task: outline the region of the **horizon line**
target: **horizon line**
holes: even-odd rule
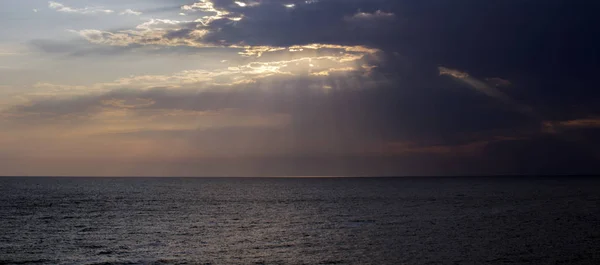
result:
[[[600,177],[600,173],[598,174],[487,174],[443,175],[374,175],[350,176],[342,175],[338,176],[332,175],[325,175],[303,176],[299,175],[257,176],[135,176],[131,175],[119,176],[92,176],[58,175],[13,175],[0,175],[0,178],[202,178],[209,179],[222,178],[226,179],[239,178],[245,179],[258,178],[281,179],[283,178],[292,179],[328,178],[332,179],[337,178],[447,178],[466,177],[470,178],[485,177],[578,177]]]

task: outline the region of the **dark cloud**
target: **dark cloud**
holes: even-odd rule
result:
[[[314,43],[349,44],[370,44],[367,40],[372,37],[386,35],[393,25],[382,24],[378,30],[361,29],[354,23],[349,23],[345,18],[354,16],[358,11],[375,13],[379,11],[378,6],[383,1],[350,1],[342,3],[338,1],[320,1],[310,4],[299,3],[293,8],[287,8],[278,1],[266,1],[260,5],[248,8],[236,9],[245,18],[238,22],[232,23],[226,19],[216,20],[208,27],[213,29],[202,41],[218,43],[223,43],[257,45],[287,46]]]
[[[323,43],[347,45],[365,45],[383,50],[390,56],[395,53],[414,67],[408,72],[404,69],[390,69],[392,75],[410,75],[442,65],[464,70],[482,79],[486,77],[500,77],[504,80],[509,80],[515,90],[507,92],[525,104],[542,111],[542,115],[553,118],[571,112],[572,105],[584,105],[592,107],[594,99],[600,97],[598,90],[594,90],[595,74],[600,68],[600,28],[596,26],[600,21],[594,10],[599,10],[600,4],[593,2],[579,3],[557,0],[543,2],[510,0],[492,3],[472,0],[448,1],[316,1],[310,4],[298,2],[295,8],[286,8],[278,1],[263,1],[261,5],[242,8],[233,6],[231,1],[216,1],[216,6],[244,16],[243,20],[234,23],[228,19],[214,20],[208,27],[210,33],[197,41],[219,44],[235,44],[285,46],[312,43]],[[373,14],[377,13],[394,14],[395,19],[379,23],[377,29],[360,27],[346,19],[359,13]]]

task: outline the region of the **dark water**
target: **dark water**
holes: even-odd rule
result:
[[[0,178],[0,264],[600,264],[600,181],[592,178],[411,178],[267,179],[199,179],[189,178],[163,179],[115,178]]]

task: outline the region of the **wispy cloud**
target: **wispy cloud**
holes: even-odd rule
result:
[[[27,53],[24,47],[20,47],[15,45],[0,45],[0,57],[5,56],[13,56],[22,55]]]
[[[206,13],[215,13],[211,15],[206,15],[199,19],[197,21],[203,24],[203,25],[207,25],[213,21],[225,18],[229,18],[231,14],[229,11],[223,9],[219,9],[215,7],[214,3],[208,0],[202,0],[190,5],[184,5],[180,7],[183,12],[196,12],[198,11]]]
[[[6,51],[1,51],[0,49],[0,56],[9,56],[18,55],[21,53]]]
[[[502,102],[508,105],[515,110],[530,116],[531,117],[539,120],[543,120],[538,113],[537,113],[529,106],[518,102],[514,100],[509,96],[502,91],[495,87],[470,75],[466,72],[461,71],[444,67],[438,67],[439,73],[442,76],[449,76],[466,84],[472,89],[489,97],[493,98]],[[502,79],[503,83],[511,83],[507,80]]]
[[[395,18],[395,14],[379,10],[377,11],[372,13],[364,12],[358,12],[352,16],[346,18],[347,21],[360,22],[370,21],[385,20],[392,20]]]
[[[589,117],[587,118],[582,118],[565,121],[554,122],[550,122],[546,123],[546,125],[551,126],[559,126],[565,128],[600,128],[600,118],[598,117]]]
[[[126,9],[126,10],[120,13],[120,15],[133,15],[138,16],[142,14],[142,12],[131,10],[133,9]]]
[[[444,67],[438,67],[439,74],[452,77],[462,81],[469,85],[473,89],[488,96],[498,99],[507,103],[515,104],[506,94],[505,94],[499,90],[471,76],[466,72],[461,71]]]
[[[465,72],[460,71],[455,69],[452,69],[444,67],[440,67],[438,68],[440,76],[441,75],[445,75],[453,77],[459,79],[465,79],[469,77],[469,74]]]
[[[114,11],[109,9],[105,9],[101,7],[86,7],[80,8],[70,7],[58,2],[50,1],[48,3],[49,8],[56,10],[58,12],[70,13],[79,14],[93,14],[102,13],[107,14],[114,13]]]

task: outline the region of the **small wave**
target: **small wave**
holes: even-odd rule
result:
[[[90,265],[141,265],[139,264],[146,265],[177,265],[190,264],[190,262],[188,261],[182,260],[160,259],[156,259],[158,260],[153,260],[147,261],[149,260],[129,261],[111,261],[105,262],[93,263],[87,264]],[[199,264],[210,265],[210,263],[192,263],[195,264]]]
[[[100,249],[105,247],[106,246],[98,245],[84,245],[80,246],[81,248],[90,249]]]
[[[0,260],[0,264],[12,264],[16,265],[21,264],[34,264],[47,263],[51,263],[55,261],[51,260],[43,259],[39,259],[37,260],[17,260],[19,261],[11,260]]]
[[[90,232],[99,230],[96,228],[90,227],[86,227],[82,229],[78,232]]]
[[[147,264],[140,261],[139,262],[125,261],[124,262],[120,261],[117,261],[113,262],[107,262],[91,263],[88,265],[132,265],[143,264]]]
[[[343,264],[344,262],[345,261],[337,260],[328,260],[324,261],[318,264]]]
[[[374,223],[377,221],[373,220],[369,220],[355,219],[356,220],[352,220],[348,222],[355,223]]]
[[[260,246],[254,247],[252,248],[258,250],[267,249],[274,249],[287,248],[291,248],[295,246],[296,245],[290,244],[283,244],[281,245],[272,245]]]

